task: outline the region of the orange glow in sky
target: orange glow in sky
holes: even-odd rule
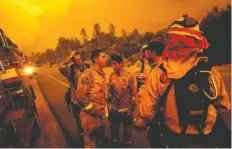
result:
[[[108,32],[108,24],[113,23],[116,28],[116,34],[120,35],[122,27],[128,32],[130,32],[136,28],[142,33],[149,31],[154,32],[168,26],[171,22],[184,14],[188,14],[200,20],[213,6],[224,7],[231,1],[229,0],[1,0],[0,3],[1,8],[0,11],[0,26],[11,39],[18,45],[21,50],[26,52],[37,51],[43,51],[47,48],[56,48],[57,40],[60,36],[71,37],[76,37],[80,38],[80,30],[84,27],[87,31],[88,35],[91,37],[93,25],[96,23],[100,23],[102,31]]]

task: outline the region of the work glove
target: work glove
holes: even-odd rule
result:
[[[134,116],[132,124],[134,128],[141,131],[145,131],[148,130],[148,123],[143,119],[142,119],[138,113],[133,113],[133,118]]]
[[[135,119],[134,117],[133,122],[134,123],[132,123],[134,128],[141,131],[147,131],[149,127],[148,126],[146,122],[141,118],[137,118]]]
[[[115,112],[117,112],[117,108],[112,104],[109,104],[108,106],[108,110],[110,113]]]

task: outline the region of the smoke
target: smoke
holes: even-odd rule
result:
[[[116,34],[119,36],[123,27],[127,32],[131,32],[135,27],[142,33],[149,31],[153,32],[165,28],[174,20],[187,13],[190,15],[195,17],[200,20],[212,6],[224,7],[230,0],[182,0],[102,0],[0,0],[0,26],[5,32],[19,47],[23,52],[39,51],[43,51],[47,48],[56,48],[57,40],[60,36],[71,37],[76,37],[80,38],[80,34],[81,28],[85,28],[89,37],[91,37],[94,23],[99,23],[103,32],[108,32],[108,26],[112,23],[116,28]]]
[[[0,17],[0,26],[11,39],[18,45],[21,50],[26,51],[43,51],[46,47],[50,47],[50,46],[54,47],[57,38],[51,41],[52,37],[49,32],[59,19],[59,17],[66,13],[68,11],[71,1],[67,0],[45,0],[47,1],[41,0],[5,0],[0,2],[1,7],[0,12],[1,19]],[[57,32],[53,32],[51,34],[55,36]]]

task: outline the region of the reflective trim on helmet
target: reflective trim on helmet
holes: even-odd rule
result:
[[[188,36],[193,37],[199,40],[202,40],[203,38],[202,33],[198,31],[191,29],[186,28],[182,28],[174,27],[175,28],[170,28],[168,32],[168,34],[174,34]]]

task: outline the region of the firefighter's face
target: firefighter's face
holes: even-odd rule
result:
[[[82,60],[79,54],[78,54],[74,56],[73,59],[74,64],[81,65],[82,64]]]
[[[121,64],[116,61],[112,60],[111,63],[112,67],[115,71],[119,71],[122,67],[122,64]]]
[[[103,68],[104,67],[108,64],[107,63],[108,59],[109,61],[108,56],[106,53],[102,52],[103,53],[100,53],[98,57],[97,57],[95,61],[96,63],[97,64],[101,67]]]

